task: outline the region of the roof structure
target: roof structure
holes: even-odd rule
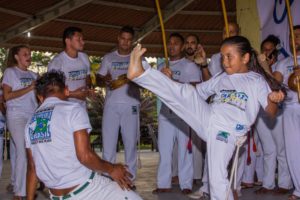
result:
[[[41,0],[0,0],[0,47],[9,47],[19,44],[26,44],[30,46],[32,50],[59,52],[63,47],[61,38],[63,30],[69,26],[77,26],[83,29],[84,38],[86,43],[85,50],[89,55],[96,55],[101,56],[115,49],[117,37],[120,28],[125,25],[129,25],[134,27],[136,31],[136,39],[148,48],[146,56],[163,56],[163,50],[161,32],[154,0]],[[219,51],[219,45],[222,39],[222,31],[224,23],[220,0],[161,0],[160,5],[161,7],[167,35],[173,32],[178,32],[185,36],[190,33],[198,34],[201,41],[208,55]],[[227,0],[226,5],[229,21],[236,21],[236,0]],[[26,36],[29,31],[30,37]]]

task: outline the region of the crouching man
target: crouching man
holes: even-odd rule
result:
[[[33,200],[36,188],[37,179],[40,179],[49,189],[51,200],[58,200],[64,199],[73,200],[122,200],[126,199],[131,200],[139,200],[141,199],[137,194],[129,190],[132,185],[130,178],[131,176],[127,169],[127,167],[121,164],[112,164],[101,159],[95,152],[91,150],[89,140],[89,134],[91,127],[87,113],[85,109],[77,103],[67,101],[68,95],[68,89],[65,85],[65,78],[62,72],[52,71],[45,74],[36,81],[36,92],[39,100],[42,103],[26,126],[25,132],[25,136],[28,160],[27,179],[27,200]],[[108,174],[110,178],[101,175],[96,172]]]

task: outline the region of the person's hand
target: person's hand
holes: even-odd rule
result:
[[[270,93],[269,92],[268,98],[271,102],[275,103],[279,103],[283,101],[285,97],[285,95],[281,90],[279,91],[274,91]]]
[[[106,85],[110,85],[112,81],[112,77],[110,73],[109,73],[105,76],[103,77],[105,78],[103,78]]]
[[[164,67],[161,69],[161,72],[167,76],[171,79],[172,79],[172,72],[170,68]]]
[[[133,176],[127,171],[127,167],[125,165],[121,164],[113,164],[113,168],[110,174],[111,178],[118,183],[120,187],[124,190],[124,189],[129,190],[131,189],[132,185],[132,181],[129,179]]]
[[[199,44],[195,53],[194,58],[194,62],[199,65],[207,65],[206,52],[205,52],[203,47],[201,47],[203,46]]]
[[[77,98],[83,100],[87,99],[85,98],[88,97],[89,91],[86,87],[87,86],[82,86],[84,87],[81,87],[73,91],[70,91],[70,93],[69,97]]]
[[[36,81],[34,79],[29,86],[30,89],[32,90],[36,89],[35,88]]]

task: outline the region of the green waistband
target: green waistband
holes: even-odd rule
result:
[[[62,200],[72,197],[72,194],[76,195],[83,191],[90,183],[88,180],[87,182],[82,185],[81,187],[74,191],[61,197],[54,196],[53,195],[52,200],[59,200],[64,199]],[[94,172],[93,171],[89,178],[89,180],[92,180],[94,177],[96,173]]]

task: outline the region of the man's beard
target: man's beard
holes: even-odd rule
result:
[[[191,48],[187,48],[185,51],[186,55],[191,56],[193,56],[195,54],[195,50],[194,50]]]

